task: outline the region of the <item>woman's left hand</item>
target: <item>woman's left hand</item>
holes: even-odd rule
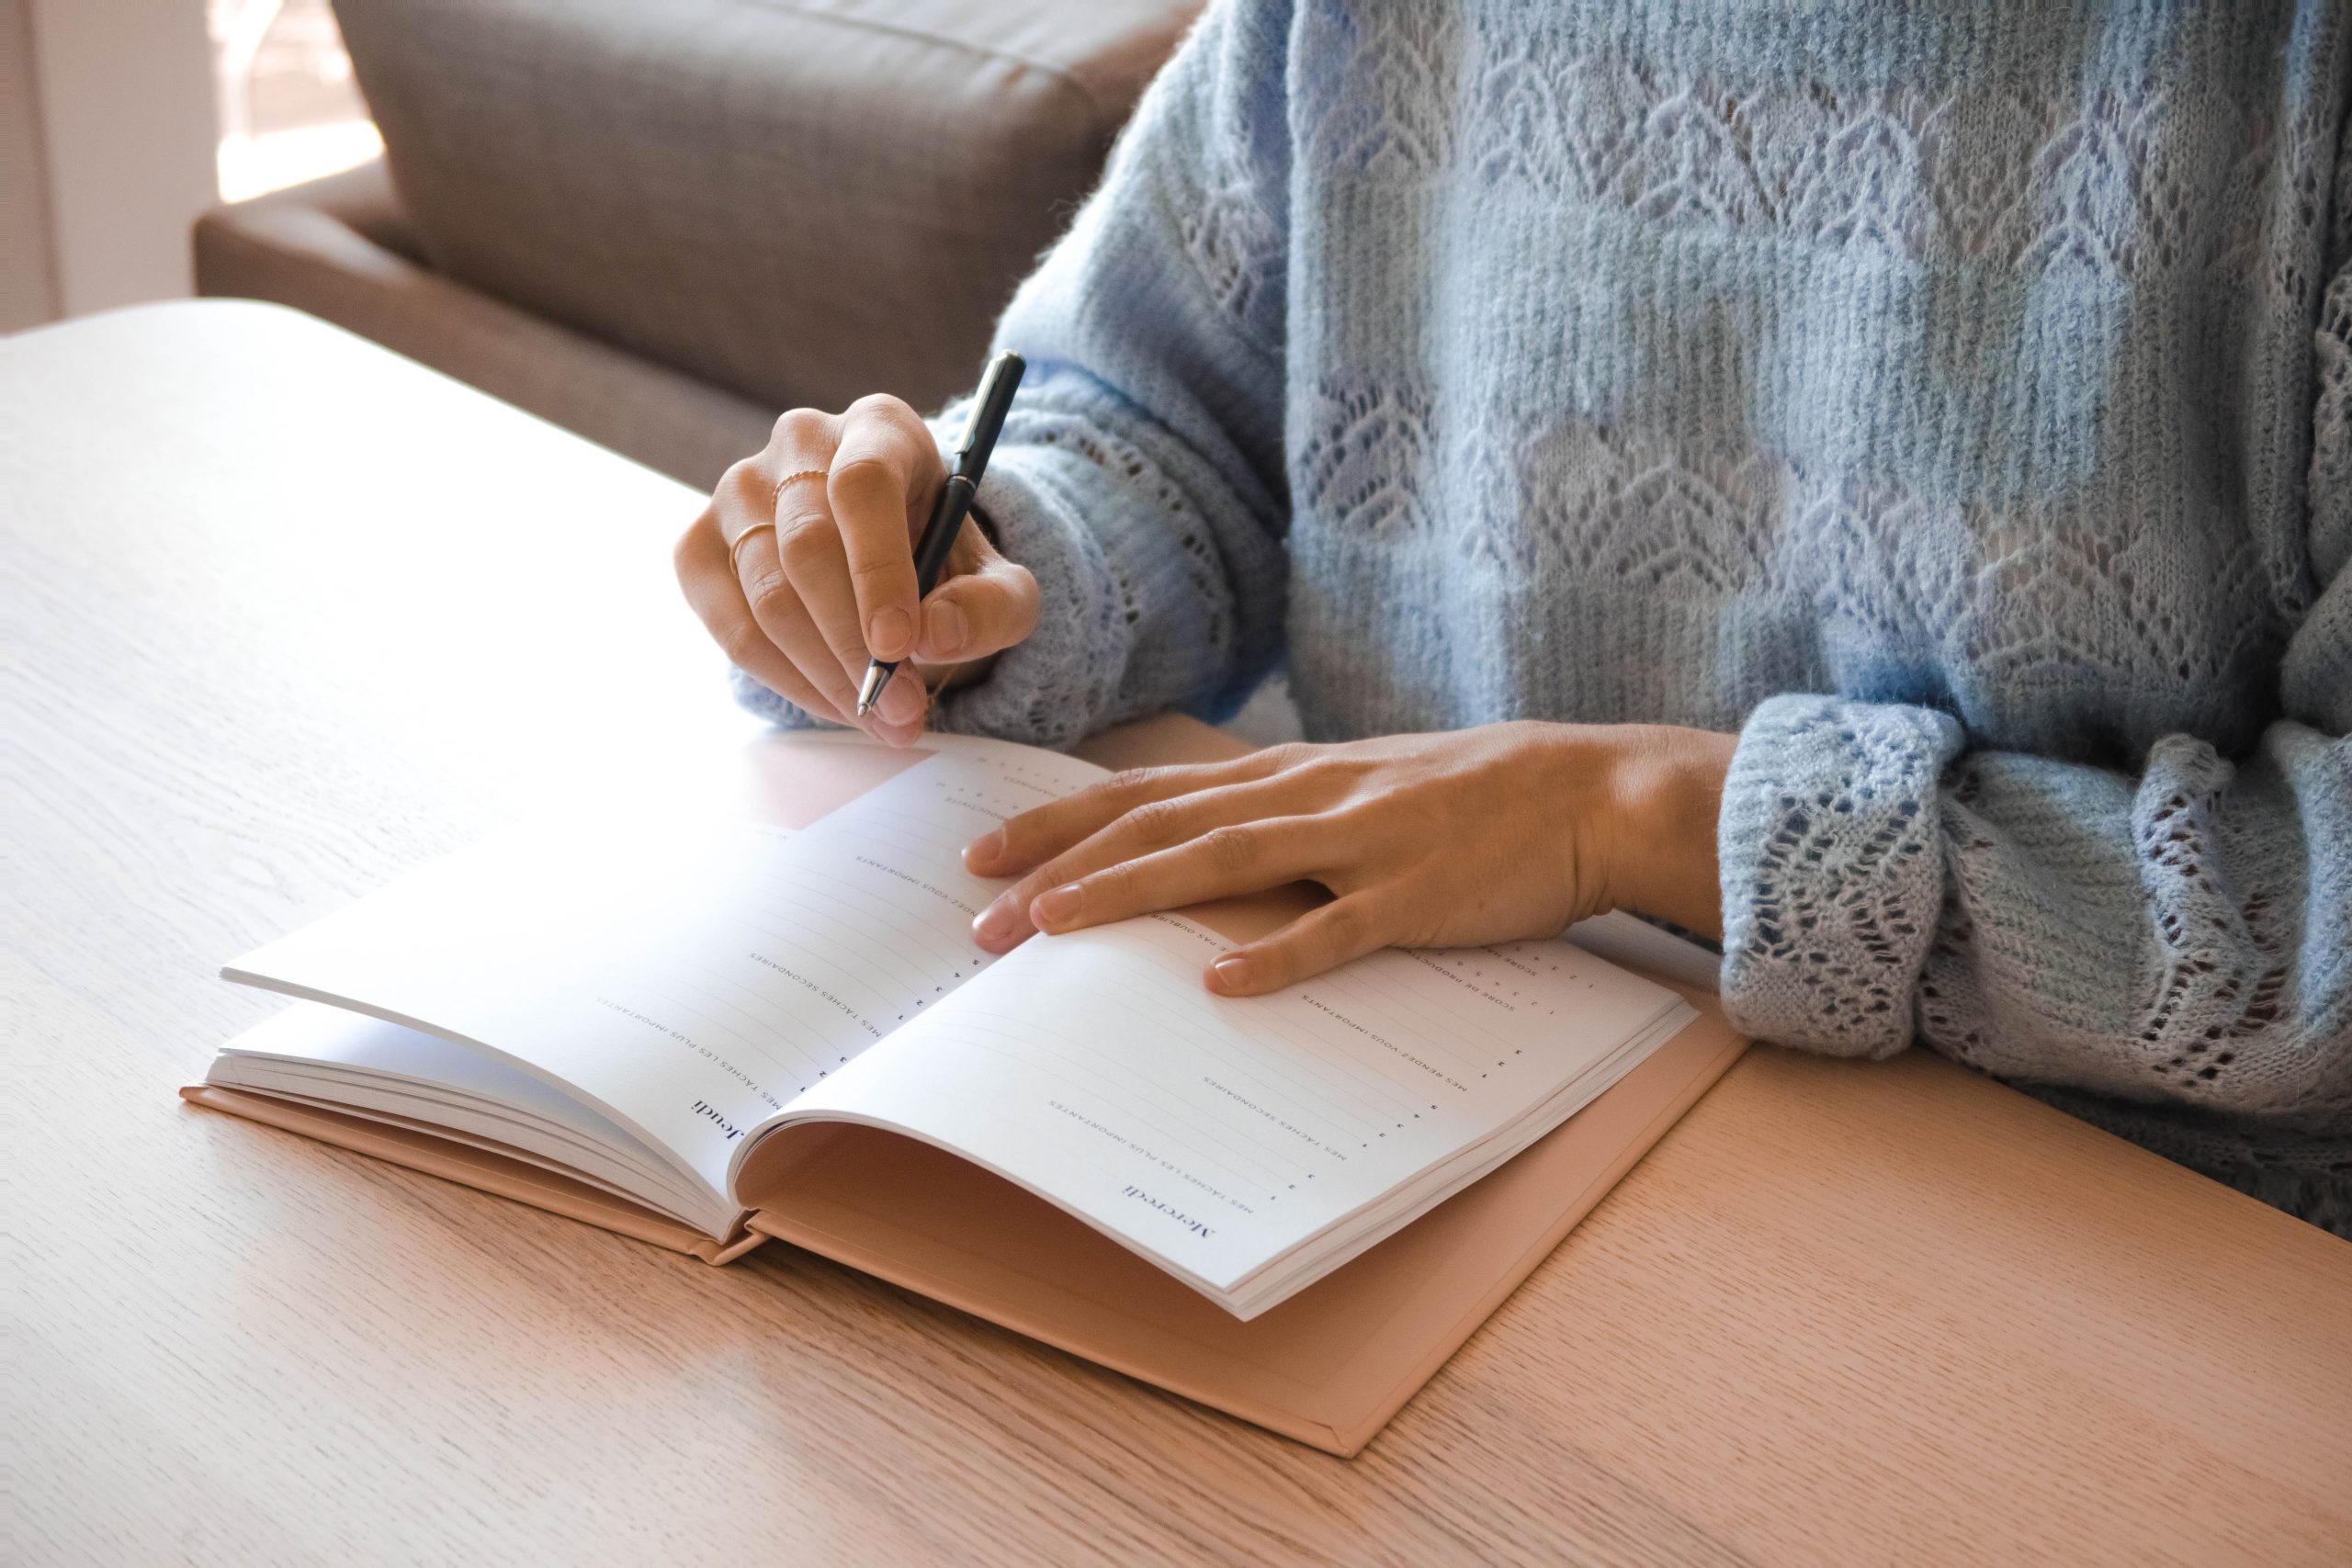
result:
[[[1053,934],[1302,880],[1321,884],[1334,897],[1281,930],[1215,960],[1206,980],[1213,989],[1238,997],[1272,991],[1384,946],[1454,946],[1555,935],[1575,921],[1616,907],[1636,909],[1712,935],[1720,930],[1714,824],[1735,737],[1683,728],[1520,723],[1340,744],[1277,746],[1225,762],[1127,772],[1015,818],[966,850],[967,867],[979,875],[1021,877],[975,920],[975,936],[987,950],[1005,952],[1037,930]]]

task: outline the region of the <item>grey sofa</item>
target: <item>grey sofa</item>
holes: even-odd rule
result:
[[[698,487],[709,487],[728,462],[761,446],[777,411],[803,403],[834,408],[868,390],[889,390],[930,407],[970,382],[1001,306],[1097,177],[1114,135],[1198,7],[1187,0],[336,0],[358,79],[387,142],[384,160],[343,175],[206,215],[193,236],[198,291],[280,301],[331,320]]]

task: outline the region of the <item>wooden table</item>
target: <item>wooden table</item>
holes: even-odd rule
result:
[[[216,980],[219,963],[430,856],[525,817],[593,773],[735,727],[716,659],[674,598],[665,553],[697,499],[666,480],[332,329],[266,307],[202,302],[106,316],[0,343],[0,716],[8,1123],[7,1562],[2311,1562],[2352,1561],[2352,1247],[1924,1054],[1870,1067],[1752,1050],[1361,1459],[1345,1463],[1238,1425],[778,1246],[725,1271],[178,1103],[217,1043],[278,1004]]]

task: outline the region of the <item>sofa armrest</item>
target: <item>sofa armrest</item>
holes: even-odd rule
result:
[[[413,224],[401,205],[382,159],[377,157],[347,169],[244,201],[215,209],[215,215],[229,218],[243,216],[257,219],[285,207],[313,209],[374,246],[414,263],[426,260]]]
[[[328,320],[707,491],[727,465],[764,442],[774,411],[652,363],[451,279],[419,262],[414,237],[394,200],[379,163],[357,170],[206,213],[196,224],[192,244],[198,293],[276,301]],[[688,518],[649,519],[649,526],[675,530]]]
[[[1193,0],[336,0],[344,32],[422,253],[442,274],[768,406],[840,406],[867,391],[890,390],[927,408],[969,384],[1001,306],[1096,178],[1113,136],[1197,8]]]

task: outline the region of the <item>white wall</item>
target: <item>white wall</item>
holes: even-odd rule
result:
[[[190,292],[189,227],[215,199],[216,119],[202,0],[0,0],[15,16],[0,16],[0,49],[28,28],[31,87],[29,97],[46,188],[45,203],[23,202],[26,212],[46,211],[50,313],[69,315]],[[30,268],[13,239],[0,254],[9,274],[0,297],[39,299],[36,289],[18,288],[17,274]],[[0,141],[21,136],[14,111],[0,114]],[[21,150],[0,151],[0,167],[12,167]],[[19,207],[13,183],[6,205]]]

